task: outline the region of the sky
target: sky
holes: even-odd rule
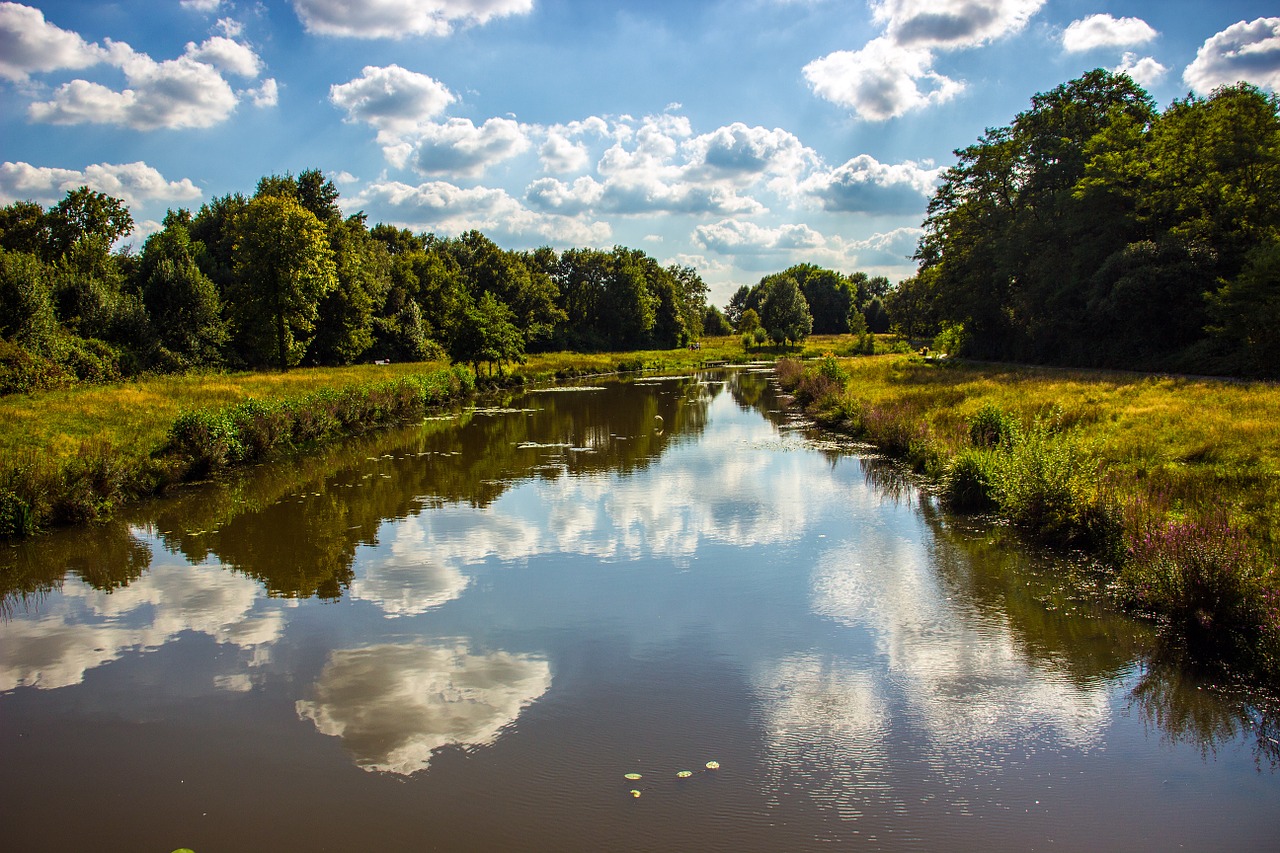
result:
[[[1269,92],[1280,87],[1280,7],[1252,0],[672,0],[137,0],[68,2],[0,3],[0,205],[26,199],[50,206],[81,184],[126,200],[137,227],[125,240],[138,248],[171,208],[193,209],[230,192],[251,195],[260,177],[320,169],[338,186],[344,213],[447,237],[475,228],[506,249],[628,246],[699,272],[722,307],[736,288],[801,261],[898,280],[915,272],[911,256],[940,173],[987,128],[1008,125],[1034,96],[1095,68],[1125,71],[1150,91],[1158,106],[1244,79]]]

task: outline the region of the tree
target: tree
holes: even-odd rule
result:
[[[1233,351],[1237,369],[1247,374],[1270,377],[1280,376],[1280,337],[1276,333],[1280,326],[1280,237],[1275,237],[1252,250],[1242,273],[1214,294],[1211,300],[1211,309],[1216,325],[1210,330]]]
[[[741,314],[737,328],[737,331],[744,334],[753,333],[756,329],[761,328],[761,321],[759,316],[755,309],[747,308]]]
[[[813,320],[798,284],[792,276],[780,276],[773,280],[761,312],[761,320],[771,339],[778,344],[802,342],[812,332]]]
[[[138,274],[142,299],[151,318],[161,345],[175,358],[178,366],[211,365],[221,361],[221,349],[229,337],[216,286],[198,267],[195,260],[197,249],[193,246],[187,226],[181,217],[167,217],[165,229],[149,237],[144,245]]]
[[[746,303],[751,290],[747,285],[742,285],[735,292],[727,304],[725,311],[726,318],[734,328],[740,331],[746,331],[739,328],[740,320],[743,312],[748,307]]]
[[[58,327],[49,284],[49,269],[32,253],[0,250],[0,338],[13,341],[25,349],[44,355],[50,355],[54,338]]]
[[[97,238],[108,250],[115,241],[131,232],[134,224],[129,210],[121,199],[82,186],[69,192],[48,214],[50,234],[54,258],[66,254],[74,244],[85,238]]]
[[[713,305],[709,305],[706,309],[703,320],[703,333],[708,336],[717,337],[733,334],[734,329],[720,309]]]
[[[500,372],[504,363],[522,361],[524,357],[523,335],[515,324],[513,312],[490,292],[484,292],[478,302],[466,305],[454,326],[448,354],[454,362],[470,364],[478,375],[480,363],[488,363],[490,376],[496,363]]]
[[[235,241],[234,259],[235,281],[229,302],[235,323],[235,339],[241,354],[253,363],[272,363],[282,369],[299,364],[314,334],[320,300],[337,285],[337,272],[324,225],[296,201],[282,196],[263,195],[254,198],[234,221]]]
[[[800,287],[813,319],[813,333],[818,334],[842,334],[848,331],[848,314],[855,300],[855,291],[851,288],[850,280],[841,274],[832,270],[820,268],[812,264],[802,264],[791,267],[781,274],[795,278]]]

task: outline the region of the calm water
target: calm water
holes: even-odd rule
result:
[[[0,623],[0,804],[6,850],[172,851],[385,850],[1277,850],[1280,846],[1279,730],[1249,702],[1209,690],[1161,659],[1149,630],[1054,587],[1056,569],[1004,545],[998,532],[959,522],[853,450],[818,443],[787,423],[766,374],[743,372],[536,392],[245,474],[137,508],[118,524],[57,534],[2,553],[5,618]]]

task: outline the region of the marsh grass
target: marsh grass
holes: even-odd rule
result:
[[[793,391],[821,422],[867,440],[933,478],[946,501],[958,510],[996,512],[1040,542],[1090,552],[1114,567],[1118,600],[1163,620],[1180,637],[1217,653],[1225,649],[1271,679],[1280,678],[1280,574],[1275,566],[1280,540],[1280,387],[1270,384],[1154,375],[929,362],[909,356],[882,356],[841,361],[850,378],[840,391],[824,386],[821,398]],[[783,387],[799,389],[823,382],[815,366],[791,362],[778,366]]]

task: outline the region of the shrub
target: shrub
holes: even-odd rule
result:
[[[215,411],[201,409],[180,414],[170,429],[169,448],[189,460],[191,476],[203,476],[244,458],[244,450],[235,421],[229,410]]]
[[[978,448],[966,448],[959,453],[947,467],[942,483],[943,497],[951,508],[958,511],[980,512],[995,509],[997,505],[994,495],[993,483],[997,461],[994,451]]]
[[[1021,427],[1016,418],[1004,411],[994,403],[986,402],[969,419],[969,437],[973,447],[986,448],[1012,443],[1021,432]]]

